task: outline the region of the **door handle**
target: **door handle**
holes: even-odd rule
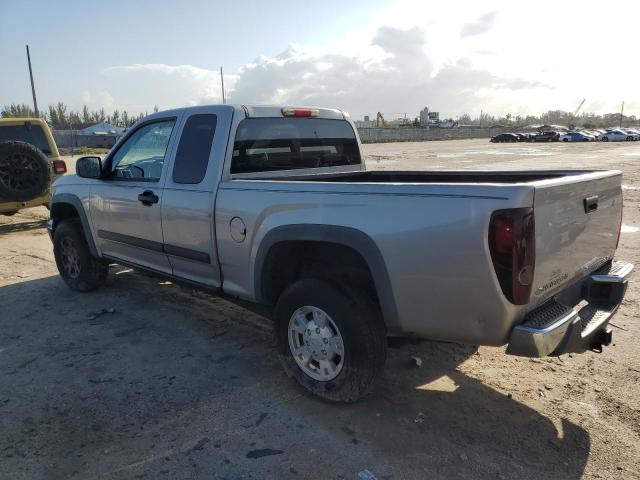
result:
[[[153,204],[158,203],[159,199],[159,197],[149,190],[145,190],[143,193],[138,195],[138,199],[142,204],[146,206],[150,206]]]
[[[595,195],[594,196],[588,197],[583,200],[584,209],[585,213],[589,214],[590,213],[597,210],[598,208],[598,197],[599,196]]]

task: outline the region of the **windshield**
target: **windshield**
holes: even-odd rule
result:
[[[20,125],[0,125],[0,142],[5,141],[22,141],[34,145],[42,151],[48,156],[52,154],[48,141],[40,125],[28,123]]]
[[[343,120],[296,118],[256,118],[243,120],[238,127],[235,140],[230,173],[243,173],[353,165],[361,164],[360,152],[355,134],[350,124]]]

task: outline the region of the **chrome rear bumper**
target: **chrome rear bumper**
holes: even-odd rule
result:
[[[620,305],[626,291],[628,279],[634,267],[631,263],[618,261],[608,263],[585,279],[581,285],[581,301],[576,305],[568,306],[559,295],[527,315],[523,323],[514,328],[507,349],[508,354],[530,357],[537,357],[589,350],[601,350],[602,346],[611,343],[611,332],[608,323]]]

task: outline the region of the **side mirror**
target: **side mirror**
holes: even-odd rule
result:
[[[88,178],[98,179],[102,178],[102,165],[100,157],[94,156],[87,156],[79,158],[76,162],[76,173],[79,177]]]

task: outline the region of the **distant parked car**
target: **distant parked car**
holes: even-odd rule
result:
[[[519,136],[518,137],[518,141],[523,142],[527,142],[531,141],[531,134],[527,133],[516,133],[515,135]]]
[[[610,141],[631,141],[635,138],[633,135],[619,129],[613,129],[615,130],[610,130],[603,134],[601,140],[605,142]]]
[[[635,129],[624,129],[624,131],[633,136],[633,140],[640,140],[640,131]]]
[[[560,133],[556,131],[545,131],[536,134],[532,136],[532,141],[537,142],[544,142],[559,141],[560,137]]]
[[[517,142],[520,140],[519,139],[518,135],[511,133],[503,133],[495,136],[489,140],[493,143],[506,143]]]
[[[595,140],[600,140],[601,134],[605,132],[603,131],[598,130],[594,129],[590,129],[592,130],[582,130],[582,132],[587,134],[593,136]]]
[[[564,142],[584,142],[595,141],[595,136],[589,134],[585,132],[573,131],[575,132],[569,132],[565,133],[560,136],[560,140]]]
[[[48,206],[50,201],[50,189],[52,182],[67,171],[65,162],[61,160],[57,146],[49,128],[45,121],[40,118],[1,118],[0,123],[0,214],[10,216],[22,209],[41,205]]]

